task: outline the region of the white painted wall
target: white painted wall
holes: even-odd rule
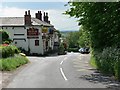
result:
[[[59,42],[59,37],[57,32],[55,32],[54,35],[54,42]]]

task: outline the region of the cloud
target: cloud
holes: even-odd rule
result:
[[[55,9],[52,9],[48,10],[41,10],[43,13],[44,11],[49,13],[49,20],[52,22],[50,23],[54,25],[56,29],[61,30],[78,30],[79,29],[77,25],[76,19],[75,18],[71,18],[68,16],[61,14],[66,10]],[[0,10],[0,17],[24,17],[25,11],[29,9],[24,9],[13,7],[5,7],[1,9]],[[31,12],[31,16],[34,17],[35,17],[35,13],[39,10],[31,10],[30,8]]]

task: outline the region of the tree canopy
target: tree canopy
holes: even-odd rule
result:
[[[120,79],[120,42],[120,2],[98,2],[87,2],[89,3],[81,2],[69,2],[68,5],[70,5],[70,9],[66,11],[66,14],[68,14],[72,17],[75,17],[79,19],[79,25],[81,25],[83,26],[82,39],[81,38],[79,42],[82,43],[82,40],[84,40],[84,34],[88,36],[89,38],[90,45],[92,49],[92,58],[94,58],[97,68],[102,72],[108,74],[115,75],[115,76],[119,81]]]
[[[9,35],[6,31],[2,30],[0,30],[0,34],[1,42],[4,43],[9,43],[13,40],[9,39]]]
[[[119,15],[120,9],[120,1],[119,3],[111,2],[106,2],[102,3],[104,2],[99,3],[93,2],[89,3],[81,2],[69,2],[68,4],[70,5],[70,9],[66,11],[66,14],[68,14],[73,17],[75,17],[79,19],[79,25],[82,25],[85,29],[85,30],[89,32],[90,34],[91,47],[95,49],[102,49],[102,48],[114,45],[114,44],[120,46],[120,28],[119,30],[120,26],[119,24],[120,22],[120,13]]]

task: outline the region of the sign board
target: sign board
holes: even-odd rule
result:
[[[53,28],[49,28],[49,34],[53,34],[54,31]]]
[[[38,38],[39,32],[40,31],[36,28],[31,28],[27,29],[27,37],[30,38]]]
[[[48,28],[47,27],[43,27],[42,29],[42,33],[48,33]]]

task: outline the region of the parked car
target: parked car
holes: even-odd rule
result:
[[[80,53],[85,54],[89,54],[90,52],[89,48],[80,48],[79,51]]]

